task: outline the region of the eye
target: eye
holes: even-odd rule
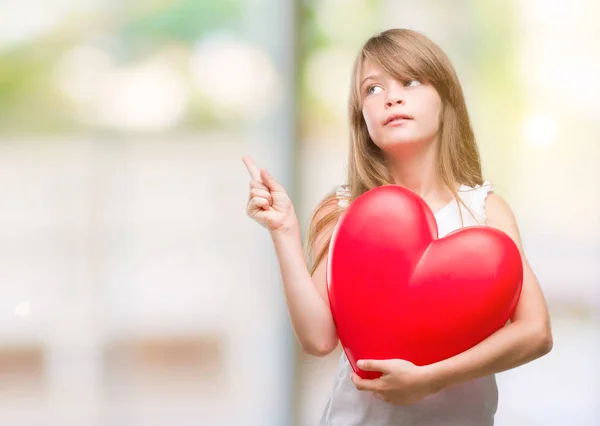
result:
[[[415,79],[411,80],[409,80],[404,83],[405,87],[415,87],[421,85],[421,83],[419,80]]]
[[[367,95],[371,95],[376,94],[375,89],[383,89],[379,86],[375,85],[371,85],[366,88],[366,93]]]

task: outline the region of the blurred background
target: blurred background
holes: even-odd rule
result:
[[[130,0],[24,0],[0,3],[0,424],[24,425],[131,426],[185,425],[316,426],[327,399],[340,350],[322,359],[301,354],[291,331],[269,235],[245,216],[248,177],[240,156],[249,155],[287,186],[304,230],[316,202],[345,178],[348,135],[346,106],[352,62],[361,44],[372,34],[390,27],[405,27],[424,32],[449,54],[461,79],[482,153],[485,174],[516,211],[527,255],[543,286],[552,314],[555,344],[549,356],[497,376],[501,393],[496,425],[600,425],[600,199],[598,161],[600,157],[600,49],[599,4],[591,0],[530,0],[522,2],[361,0]]]

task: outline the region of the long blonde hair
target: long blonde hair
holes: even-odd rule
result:
[[[457,193],[456,184],[464,184],[472,187],[483,184],[480,156],[468,114],[462,89],[455,71],[447,55],[432,41],[420,33],[406,29],[390,29],[370,38],[360,50],[354,64],[349,102],[350,137],[347,181],[349,188],[348,202],[352,201],[365,192],[375,187],[394,183],[381,150],[370,138],[363,115],[360,87],[361,69],[365,60],[369,60],[400,81],[415,79],[426,82],[435,88],[442,100],[438,138],[437,173],[441,181],[453,194],[457,202],[464,204]],[[333,191],[321,201],[313,213],[307,232],[305,248],[311,274],[326,255],[331,241],[332,224],[336,222],[344,207],[329,208],[337,198]],[[318,253],[313,253],[316,240],[327,227],[329,231],[325,243]]]

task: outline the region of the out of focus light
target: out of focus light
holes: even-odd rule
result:
[[[564,46],[561,50],[561,60],[557,61],[554,52],[547,52],[536,66],[538,70],[536,74],[540,91],[547,102],[556,102],[557,111],[570,112],[578,114],[590,119],[599,120],[600,114],[596,106],[600,93],[600,84],[594,84],[600,74],[600,64],[597,59],[592,57],[581,47],[573,47]],[[573,41],[573,46],[577,43]]]
[[[46,0],[21,0],[14,2],[4,3],[0,15],[0,46],[7,47],[37,38],[52,30],[61,22],[68,11],[69,6],[74,4],[67,2],[54,2],[50,6]]]
[[[210,37],[197,44],[192,59],[192,69],[195,82],[200,92],[214,104],[216,113],[226,116],[232,113],[251,118],[263,117],[267,112],[278,105],[281,100],[281,88],[280,79],[269,56],[259,48],[241,41],[225,37]]]
[[[25,301],[22,302],[20,302],[16,307],[15,305],[14,311],[15,315],[19,316],[20,317],[26,317],[30,315],[31,311],[31,307],[29,302]]]
[[[528,24],[545,24],[551,27],[558,25],[572,24],[579,22],[586,17],[586,11],[589,12],[588,0],[574,0],[559,2],[554,2],[550,8],[546,0],[530,0],[519,4],[519,9]]]
[[[539,114],[541,115],[533,115],[529,117],[524,121],[522,131],[524,140],[528,143],[535,146],[545,147],[553,145],[555,143],[557,134],[557,127],[555,121],[549,116]]]
[[[370,36],[371,28],[373,22],[368,18],[373,16],[373,10],[369,9],[369,2],[362,0],[321,0],[315,4],[317,9],[315,16],[319,28],[319,32],[329,39],[343,45],[349,45],[358,50],[358,44]]]
[[[576,116],[586,120],[596,121],[600,119],[600,112],[596,106],[600,93],[600,85],[596,83],[600,70],[600,63],[592,42],[600,36],[600,28],[597,24],[597,16],[590,0],[577,0],[553,2],[551,8],[545,0],[532,0],[520,3],[518,10],[520,17],[520,26],[527,29],[521,41],[521,72],[532,98],[541,105],[552,104],[558,115],[564,120],[569,113],[570,118]],[[556,33],[556,28],[561,28],[560,34]]]
[[[188,97],[185,83],[182,77],[166,64],[158,63],[145,64],[132,68],[113,71],[104,82],[104,86],[98,101],[98,118],[103,124],[114,127],[135,130],[162,130],[175,124],[182,115],[188,102]]]
[[[188,103],[189,97],[186,83],[176,69],[163,60],[155,59],[132,67],[120,69],[113,66],[113,62],[108,54],[96,48],[90,47],[77,47],[67,54],[59,64],[56,72],[59,87],[66,97],[77,103],[84,119],[94,125],[99,125],[128,130],[163,130],[176,124],[183,114]]]
[[[69,51],[59,63],[56,74],[59,86],[62,92],[69,98],[80,103],[93,101],[96,100],[101,92],[103,84],[98,84],[106,79],[112,68],[112,59],[107,53],[97,48],[88,46],[78,46]]]
[[[323,50],[317,52],[307,59],[307,83],[308,89],[313,97],[333,109],[339,117],[346,114],[346,109],[351,83],[350,79],[354,58],[353,54],[344,50]]]

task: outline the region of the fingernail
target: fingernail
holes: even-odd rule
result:
[[[357,366],[360,368],[362,368],[364,365],[364,361],[360,360],[357,362]]]

